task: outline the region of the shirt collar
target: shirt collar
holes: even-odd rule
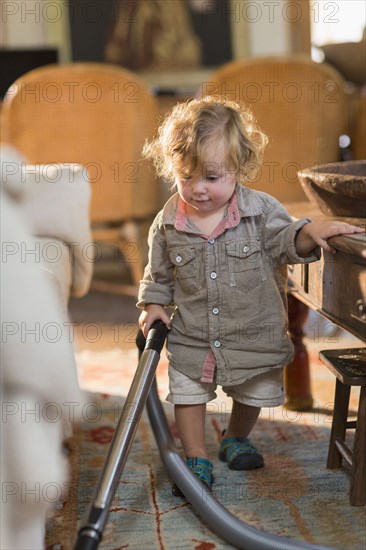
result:
[[[239,211],[241,217],[248,217],[252,216],[259,215],[264,212],[261,203],[259,199],[260,192],[257,191],[244,186],[240,184],[237,184],[236,191],[238,203],[238,207]]]
[[[206,235],[199,233],[203,238],[215,238],[225,231],[226,229],[234,227],[240,223],[240,214],[238,209],[236,193],[234,191],[230,199],[224,216],[211,235]],[[180,197],[177,204],[176,217],[174,228],[180,231],[192,232],[197,233],[197,229],[194,225],[190,223],[186,210],[186,205]]]
[[[227,220],[231,227],[235,227],[240,222],[240,218],[244,217],[248,217],[261,214],[262,212],[261,204],[258,198],[258,192],[237,183],[236,188],[229,202],[227,213]],[[162,224],[172,224],[177,230],[184,231],[190,230],[187,225],[187,215],[185,210],[184,203],[180,198],[177,192],[166,202],[162,212]]]

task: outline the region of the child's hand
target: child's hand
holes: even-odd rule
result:
[[[326,221],[322,222],[313,222],[305,224],[298,233],[295,244],[298,254],[304,256],[311,252],[316,246],[320,246],[325,250],[334,253],[337,251],[327,243],[329,238],[339,235],[347,234],[364,233],[365,229],[352,225],[346,222],[336,221]]]
[[[169,330],[171,327],[171,320],[165,311],[164,307],[160,305],[156,304],[146,304],[144,309],[141,314],[138,322],[141,329],[146,339],[148,333],[151,326],[156,320],[160,320],[165,323],[165,324]]]

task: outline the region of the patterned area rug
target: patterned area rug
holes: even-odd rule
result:
[[[223,394],[208,406],[207,434],[210,457],[214,464],[215,482],[213,492],[223,505],[251,526],[281,536],[342,550],[364,550],[366,546],[366,507],[356,508],[349,505],[349,471],[345,468],[341,470],[326,470],[326,462],[333,403],[334,378],[324,366],[320,364],[315,351],[311,356],[313,389],[315,404],[313,410],[307,413],[291,412],[281,407],[263,410],[251,438],[265,458],[265,468],[244,473],[231,471],[217,457],[220,435],[228,420],[231,404]],[[146,413],[144,413],[116,493],[100,549],[105,550],[172,550],[204,550],[233,548],[215,535],[207,526],[202,523],[187,502],[171,495],[171,483],[164,470]],[[77,355],[81,384],[91,392],[82,422],[75,427],[75,434],[69,442],[69,458],[72,472],[69,499],[48,518],[46,546],[48,550],[69,550],[75,542],[78,524],[93,496],[96,483],[105,459],[124,399],[131,380],[137,363],[136,349],[126,350],[112,349],[101,353],[85,351]],[[157,376],[160,394],[163,400],[167,392],[166,362],[163,353]],[[173,407],[164,402],[164,408],[174,435]],[[352,395],[351,407],[356,407],[357,396]]]

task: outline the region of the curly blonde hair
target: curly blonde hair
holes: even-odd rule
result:
[[[177,104],[167,115],[158,131],[158,136],[152,142],[144,144],[143,155],[154,162],[157,173],[173,184],[176,174],[184,176],[192,173],[198,168],[203,168],[208,149],[212,150],[219,141],[223,139],[227,154],[227,161],[234,169],[240,181],[245,181],[258,169],[262,159],[264,149],[268,141],[267,136],[258,128],[252,112],[243,104],[219,97],[207,96]]]

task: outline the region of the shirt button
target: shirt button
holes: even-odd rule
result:
[[[177,257],[176,255],[176,262],[178,263],[182,262],[182,258],[183,259],[179,254]]]
[[[245,253],[249,252],[249,248],[250,249],[248,245],[245,245],[243,248],[243,252]]]
[[[215,340],[214,342],[214,346],[217,348],[219,348],[221,346],[221,342],[219,340]]]
[[[211,272],[210,276],[212,280],[213,279],[216,279],[217,277],[217,273],[215,272]]]
[[[219,308],[216,307],[212,309],[212,313],[215,315],[219,314]]]
[[[209,244],[214,244],[215,240],[214,238],[210,239],[208,241]]]

